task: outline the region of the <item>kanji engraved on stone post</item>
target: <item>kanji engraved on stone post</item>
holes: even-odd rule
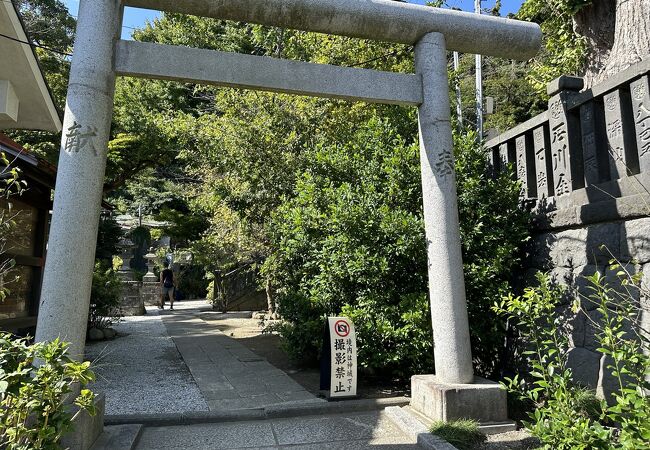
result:
[[[598,179],[598,169],[596,155],[594,154],[590,154],[586,157],[585,155],[584,164],[585,177],[592,180],[594,179]],[[595,138],[591,144],[586,144],[586,137],[583,141],[583,145],[591,145],[591,146],[595,145]],[[593,137],[593,133],[587,136]]]
[[[452,154],[448,152],[444,152],[439,155],[437,161],[434,166],[436,173],[441,177],[446,177],[452,175],[454,172],[454,162]]]
[[[582,139],[582,147],[584,175],[586,185],[596,184],[606,177],[606,175],[600,175],[607,163],[605,159],[598,154],[599,143],[597,141],[597,133],[593,101],[589,101],[580,106],[580,127]]]
[[[562,122],[555,125],[552,129],[552,142],[553,170],[558,170],[567,169],[567,140],[566,136],[567,132],[565,123]]]
[[[633,116],[640,167],[642,171],[647,171],[650,167],[650,104],[649,81],[648,75],[630,84],[633,110]]]
[[[550,134],[551,162],[554,185],[553,194],[557,196],[569,193],[572,188],[571,167],[571,163],[569,155],[569,145],[567,125],[562,114],[554,120],[549,120]],[[559,104],[561,105],[559,101],[551,105]]]
[[[98,152],[93,139],[97,136],[97,128],[88,126],[84,127],[75,121],[74,121],[72,126],[67,129],[65,144],[63,149],[68,153],[76,153],[88,149],[92,151],[95,156],[98,156]]]
[[[610,164],[610,171],[613,179],[618,179],[626,176],[631,170],[633,165],[631,144],[624,134],[625,122],[625,94],[620,90],[616,90],[605,95],[604,99],[605,107],[605,131]],[[629,96],[627,100],[629,103]]]
[[[501,173],[505,172],[508,166],[509,160],[508,149],[509,145],[506,141],[499,146],[499,170]]]
[[[551,103],[550,108],[551,117],[556,120],[560,118],[561,117],[563,112],[561,100],[557,99]]]
[[[567,179],[566,178],[564,173],[560,173],[558,176],[558,181],[555,188],[557,195],[561,195],[570,193],[571,189],[570,185]]]
[[[537,127],[533,132],[533,141],[535,156],[535,165],[537,188],[537,197],[542,198],[548,196],[548,183],[546,171],[546,151],[547,145],[545,137],[544,128],[542,127]]]
[[[535,171],[533,167],[529,167],[528,155],[527,148],[532,145],[529,136],[525,134],[516,138],[515,142],[516,162],[517,177],[521,182],[521,190],[520,195],[524,198],[531,198],[536,196],[536,184],[533,177],[534,171]]]
[[[523,181],[523,188],[526,189],[526,156],[525,141],[522,136],[522,139],[517,139],[516,142],[517,170],[517,178]]]
[[[640,144],[639,149],[639,153],[641,157],[650,151],[650,110],[644,105],[642,103],[638,109],[637,114],[635,118],[635,123],[637,126],[637,131]]]

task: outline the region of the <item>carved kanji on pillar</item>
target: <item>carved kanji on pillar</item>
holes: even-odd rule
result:
[[[636,142],[639,161],[639,167],[640,171],[646,171],[650,170],[650,86],[648,74],[630,84],[631,97],[636,135]]]
[[[533,198],[537,196],[537,189],[534,172],[535,172],[535,163],[533,157],[533,151],[532,136],[528,133],[516,138],[516,164],[517,178],[521,180],[522,186],[521,190],[523,198]]]
[[[626,176],[639,173],[639,160],[636,150],[636,145],[633,132],[634,127],[631,115],[630,95],[626,92],[618,89],[609,93],[604,96],[605,125],[607,148],[609,157],[611,178],[616,179],[622,178]]]
[[[609,165],[606,150],[602,144],[606,141],[601,127],[598,126],[602,119],[602,113],[594,104],[592,100],[580,106],[580,112],[582,143],[584,170],[585,181],[586,185],[596,184],[605,181],[609,178]]]
[[[535,160],[535,168],[537,191],[538,198],[542,198],[554,195],[553,190],[553,174],[550,162],[550,148],[548,132],[541,126],[533,130],[533,141]]]
[[[554,182],[553,187],[554,195],[559,196],[567,194],[574,190],[584,186],[582,158],[580,154],[580,136],[578,132],[579,128],[576,123],[578,119],[567,110],[566,103],[567,92],[561,92],[549,99],[549,118],[551,161]]]

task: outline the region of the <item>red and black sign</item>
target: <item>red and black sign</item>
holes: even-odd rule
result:
[[[335,332],[338,336],[343,337],[347,337],[350,332],[350,325],[344,320],[339,320],[335,323],[334,328]]]

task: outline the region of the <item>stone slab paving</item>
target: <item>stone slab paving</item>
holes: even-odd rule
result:
[[[401,432],[383,412],[373,411],[355,413],[241,422],[145,428],[135,450],[154,450],[191,449],[199,450],[218,449],[306,449],[310,450],[331,449],[360,449],[403,450],[420,449],[416,442]]]
[[[173,341],[169,336],[158,312],[155,308],[148,308],[148,315],[138,317],[127,317],[114,327],[121,336],[114,340],[91,343],[86,346],[86,358],[93,362],[97,380],[91,387],[97,393],[103,392],[106,396],[106,415],[161,413],[178,413],[192,411],[208,411],[209,408],[187,366],[183,361]]]
[[[162,312],[162,318],[168,333],[189,369],[211,411],[266,407],[272,405],[298,403],[323,403],[324,399],[319,399],[307,391],[284,372],[270,364],[265,358],[259,356],[234,339],[227,336],[211,323],[201,320],[200,314],[208,308],[204,301],[190,301],[177,304],[174,311],[166,310]]]

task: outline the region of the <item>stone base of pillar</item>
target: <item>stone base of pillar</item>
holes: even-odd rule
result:
[[[144,305],[149,306],[155,306],[159,305],[161,296],[160,285],[157,281],[151,282],[146,282],[142,282],[141,295]]]
[[[120,312],[125,316],[138,316],[146,314],[144,303],[141,293],[141,289],[142,283],[135,281],[122,281],[121,285],[122,289],[120,305]]]
[[[96,413],[93,417],[86,412],[79,413],[73,421],[73,430],[61,438],[61,445],[65,448],[80,450],[89,450],[100,435],[102,434],[104,426],[105,400],[104,394],[98,394],[95,400],[95,405]]]
[[[143,282],[158,282],[158,280],[156,276],[153,273],[149,272],[143,276]]]
[[[118,276],[121,280],[126,281],[134,281],[134,275],[133,271],[129,270],[120,269],[117,273]]]
[[[473,419],[482,424],[511,424],[514,431],[515,427],[514,422],[508,420],[507,413],[507,393],[496,383],[476,376],[472,384],[454,384],[442,382],[436,379],[435,375],[414,375],[411,379],[411,407],[431,420],[451,421],[457,419]]]

